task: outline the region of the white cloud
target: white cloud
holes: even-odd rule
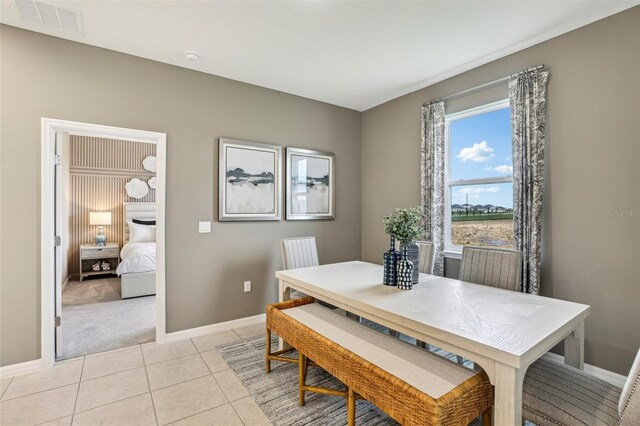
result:
[[[494,187],[469,187],[461,188],[458,192],[461,194],[468,194],[491,193],[496,193],[500,191],[500,188],[496,186],[492,186]]]
[[[465,187],[460,189],[453,195],[461,199],[466,199],[466,196],[469,195],[469,199],[480,199],[480,194],[485,193],[497,193],[500,191],[500,187],[496,186],[491,187]]]
[[[472,147],[466,147],[460,150],[460,151],[455,158],[459,158],[464,162],[468,161],[480,162],[484,162],[488,160],[495,155],[493,153],[494,150],[488,145],[486,141],[482,141],[478,143],[474,143]]]
[[[489,165],[488,165],[483,168],[484,171],[491,172],[496,172],[506,174],[512,174],[513,172],[513,166],[506,165],[502,165],[495,167],[493,167]]]
[[[494,168],[493,169],[494,171],[505,174],[512,174],[513,172],[513,166],[505,165],[501,165]]]

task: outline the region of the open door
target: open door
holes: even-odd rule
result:
[[[66,206],[67,201],[65,183],[65,165],[70,159],[64,158],[65,144],[69,144],[69,135],[65,132],[56,132],[55,145],[56,158],[55,159],[54,191],[55,209],[54,208],[55,238],[54,248],[55,288],[54,294],[55,338],[55,356],[56,360],[60,359],[62,354],[61,338],[62,338],[61,320],[62,312],[62,291],[63,281],[67,272],[63,262],[66,263],[66,245],[67,238],[66,234],[68,230],[65,224],[68,219],[67,217]]]

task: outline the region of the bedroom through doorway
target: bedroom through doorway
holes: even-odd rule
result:
[[[158,331],[158,322],[165,312],[158,312],[158,264],[157,259],[158,245],[164,243],[157,238],[160,225],[158,211],[164,211],[163,196],[158,196],[163,189],[164,175],[159,176],[158,142],[153,137],[147,139],[128,130],[130,138],[124,137],[122,129],[79,123],[85,127],[81,130],[59,128],[54,135],[54,211],[53,218],[55,234],[52,308],[55,313],[53,344],[54,362],[155,341],[160,330],[164,334],[164,322]],[[164,273],[161,287],[164,291]]]

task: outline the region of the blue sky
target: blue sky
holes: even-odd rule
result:
[[[451,180],[512,176],[512,158],[510,112],[509,107],[498,110],[462,119],[451,122]],[[512,207],[513,202],[512,183],[453,187],[452,204],[464,204],[468,193],[470,204],[491,204],[506,207]]]

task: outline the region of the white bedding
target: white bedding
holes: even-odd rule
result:
[[[120,256],[122,260],[118,266],[116,271],[119,276],[123,274],[130,273],[150,272],[156,270],[156,242],[147,242],[145,243],[129,243],[125,244],[121,251]]]

